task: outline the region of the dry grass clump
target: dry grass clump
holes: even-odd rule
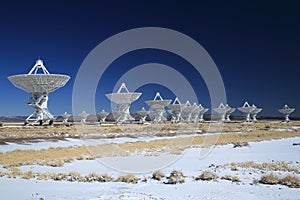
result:
[[[237,176],[225,175],[220,178],[222,179],[234,182],[240,182],[240,180]]]
[[[265,184],[269,184],[274,185],[279,183],[280,179],[281,178],[273,173],[269,173],[271,174],[262,175],[259,181],[260,183]]]
[[[256,163],[252,161],[247,161],[249,162],[238,163],[238,166],[245,168],[253,168],[261,170],[274,171],[294,172],[297,173],[299,172],[299,167],[294,166],[286,162],[282,161],[273,162],[269,163],[265,162],[261,163]]]
[[[36,173],[32,171],[27,171],[29,172],[25,172],[21,174],[21,177],[24,179],[31,179],[36,177]]]
[[[116,182],[121,182],[128,183],[137,184],[140,179],[138,178],[133,174],[126,174],[128,175],[123,175],[119,176],[116,180]]]
[[[10,169],[10,170],[8,174],[8,177],[11,178],[15,178],[22,175],[22,171],[18,168],[15,167],[11,168]]]
[[[173,170],[170,174],[170,176],[168,178],[168,182],[165,183],[169,184],[180,184],[185,182],[184,175],[181,171],[175,170]]]
[[[201,175],[196,178],[196,180],[201,180],[205,181],[216,180],[220,177],[219,176],[216,172],[210,170],[207,170],[203,171]]]
[[[162,172],[158,170],[158,171],[153,172],[152,176],[152,180],[153,179],[160,181],[163,180],[161,179],[165,177],[165,174]]]
[[[280,177],[272,173],[269,174],[265,175],[264,175],[260,178],[259,182],[265,184],[272,184],[270,185],[278,184],[285,185],[292,188],[300,188],[300,179],[299,177],[295,175],[291,175],[289,174],[283,177]]]
[[[281,179],[280,180],[280,184],[285,185],[292,188],[300,188],[300,178],[298,176],[294,175],[287,175]]]
[[[231,171],[238,171],[238,167],[236,163],[234,162],[232,162],[231,165]]]

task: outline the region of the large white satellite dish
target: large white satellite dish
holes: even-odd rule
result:
[[[30,101],[28,105],[33,107],[36,111],[26,119],[25,124],[32,122],[32,124],[39,123],[41,126],[43,122],[48,121],[50,125],[52,124],[54,119],[53,115],[49,112],[47,107],[48,97],[49,94],[59,88],[64,86],[70,78],[70,76],[58,74],[50,74],[44,65],[42,60],[38,59],[28,74],[24,74],[9,76],[8,78],[12,83],[16,87],[21,89],[31,94]],[[39,73],[40,70],[43,73]]]
[[[181,104],[181,103],[177,97],[176,97],[172,104],[168,105],[167,107],[169,108],[168,113],[169,111],[172,115],[172,123],[179,123],[181,119],[182,110],[186,107],[186,104]]]
[[[256,119],[258,112],[259,114],[262,110],[262,108],[256,108],[258,107],[253,104],[252,107],[255,108],[251,113],[253,121],[256,122],[257,121],[257,117]]]

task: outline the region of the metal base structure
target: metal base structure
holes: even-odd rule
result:
[[[200,112],[204,109],[202,108],[200,108],[195,102],[193,105],[194,109],[195,108],[191,115],[191,122],[194,123],[199,123],[199,116]]]
[[[55,119],[52,114],[48,111],[47,106],[48,99],[48,95],[44,94],[44,95],[39,97],[35,96],[34,96],[30,98],[31,102],[28,103],[28,106],[30,106],[34,108],[35,110],[35,112],[31,114],[31,115],[27,117],[24,124],[27,125],[27,124],[36,125],[36,124],[43,125],[43,123],[47,122],[50,125],[52,125]]]

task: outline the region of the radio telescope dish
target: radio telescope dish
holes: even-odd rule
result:
[[[279,112],[285,115],[285,121],[288,122],[290,121],[289,116],[291,113],[295,111],[295,108],[289,108],[288,105],[285,105],[283,108],[278,110]]]
[[[225,118],[227,113],[227,112],[232,108],[224,106],[224,104],[222,103],[217,107],[219,108],[214,108],[214,111],[221,115],[221,121],[223,122],[227,119]]]
[[[177,97],[176,97],[173,103],[167,106],[169,108],[168,113],[169,111],[172,115],[172,123],[179,123],[181,118],[182,111],[186,106],[186,104],[181,104],[181,103]]]
[[[194,110],[192,112],[191,117],[191,121],[194,123],[198,123],[199,121],[199,116],[200,112],[205,108],[200,107],[195,103],[193,104]]]
[[[32,124],[39,123],[41,126],[43,122],[49,121],[49,125],[53,123],[54,118],[48,110],[47,105],[48,99],[48,95],[52,92],[63,86],[67,83],[70,78],[70,76],[58,74],[50,74],[44,65],[42,60],[37,60],[35,64],[29,72],[28,74],[24,74],[9,76],[8,78],[14,86],[27,92],[31,94],[30,101],[28,105],[33,107],[36,111],[26,119],[25,124],[29,123],[31,121],[34,123]],[[40,71],[43,73],[38,73]]]
[[[68,119],[71,115],[66,112],[62,115],[63,121],[63,123],[67,123],[68,121]]]
[[[153,100],[148,100],[144,102],[151,108],[151,112],[149,114],[153,116],[152,122],[153,121],[155,123],[160,123],[166,120],[166,118],[164,116],[165,111],[165,107],[169,105],[170,104],[172,100],[163,100],[159,92],[157,92]]]
[[[117,92],[117,93],[106,94],[106,97],[111,101],[116,104],[116,114],[115,112],[116,120],[117,124],[121,124],[125,122],[126,121],[132,121],[135,119],[130,115],[130,111],[129,111],[131,103],[135,101],[140,97],[142,93],[130,92],[129,91],[126,86],[125,83],[122,83],[120,87]]]
[[[256,122],[257,120],[257,118],[256,117],[258,113],[262,111],[262,108],[257,108],[254,104],[251,106],[255,108],[251,113],[253,121]]]
[[[80,114],[79,113],[79,117],[81,117],[81,121],[79,122],[83,123],[86,123],[86,120],[89,115],[89,114],[84,111]]]
[[[148,114],[149,114],[149,110],[148,112],[143,106],[142,109],[137,112],[140,116],[141,118],[140,119],[141,123],[144,123]]]
[[[98,113],[98,115],[100,119],[99,118],[100,122],[105,122],[106,118],[109,114],[108,112],[105,112],[104,108],[102,111]]]
[[[255,108],[249,105],[250,104],[246,101],[242,107],[238,107],[238,110],[246,114],[246,122],[250,122],[251,120],[250,116],[251,112],[255,110]]]
[[[182,118],[184,122],[189,123],[190,123],[192,118],[192,114],[195,110],[196,109],[198,108],[196,107],[191,105],[189,101],[186,102],[186,107],[183,109],[182,114]]]
[[[204,113],[205,113],[210,109],[208,108],[204,108],[200,103],[199,105],[199,110],[200,108],[199,117],[199,122],[204,122],[204,118],[203,117]]]
[[[230,116],[236,109],[235,108],[231,108],[227,103],[225,107],[228,108],[227,113],[226,111],[226,116],[225,117],[227,122],[230,122],[231,121]]]

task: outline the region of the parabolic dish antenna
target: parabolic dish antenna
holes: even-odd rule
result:
[[[103,109],[102,111],[98,113],[99,118],[100,122],[105,122],[106,118],[109,114],[108,112],[107,112]]]
[[[147,111],[143,106],[142,109],[137,112],[140,116],[140,119],[141,123],[144,123],[146,119],[147,115],[148,117],[149,111]]]
[[[231,121],[230,116],[236,109],[237,108],[234,108],[230,107],[227,103],[225,107],[228,108],[227,113],[226,111],[226,116],[225,117],[227,122],[230,122]]]
[[[178,123],[180,121],[181,117],[182,110],[186,107],[186,104],[181,104],[181,103],[177,97],[176,97],[173,103],[167,106],[169,108],[168,113],[169,111],[172,115],[172,123]]]
[[[200,110],[199,117],[199,122],[204,122],[204,117],[203,119],[204,113],[205,113],[210,109],[208,108],[204,108],[200,103],[199,106]]]
[[[16,87],[25,91],[31,94],[30,101],[28,105],[33,107],[36,111],[26,119],[25,124],[29,123],[30,121],[34,124],[38,122],[41,126],[43,122],[49,121],[50,126],[53,122],[54,118],[48,110],[47,105],[48,99],[48,95],[52,92],[63,86],[67,83],[71,76],[56,74],[50,74],[44,65],[42,60],[37,60],[35,64],[29,72],[28,74],[25,74],[9,76],[8,78],[12,83]],[[38,72],[41,71],[41,73]]]
[[[63,123],[67,123],[68,122],[68,118],[72,115],[70,113],[69,115],[66,111],[62,116],[63,120]]]
[[[161,96],[159,92],[157,92],[153,100],[148,100],[144,102],[151,108],[150,116],[151,115],[153,115],[153,119],[152,119],[154,123],[160,123],[166,120],[166,118],[164,116],[165,111],[165,107],[169,105],[170,104],[172,100],[164,100]]]
[[[262,110],[262,108],[257,108],[253,103],[252,107],[255,108],[251,113],[253,121],[256,122],[257,121],[257,117],[256,119],[258,112],[259,114]]]
[[[199,121],[199,116],[200,112],[205,108],[200,107],[195,103],[194,102],[193,106],[195,109],[193,110],[191,115],[191,119],[193,123],[198,123]]]
[[[129,111],[131,103],[137,100],[142,94],[142,93],[133,92],[129,92],[129,91],[126,86],[125,83],[122,83],[120,87],[117,92],[117,93],[106,94],[106,97],[112,102],[116,104],[116,112],[114,113],[115,119],[118,124],[121,124],[127,121],[132,121],[135,119],[130,115],[130,111]]]
[[[250,104],[246,101],[242,107],[238,107],[238,110],[246,114],[246,122],[250,122],[251,120],[250,116],[251,112],[255,110],[255,108],[249,105]]]
[[[214,111],[221,115],[221,121],[223,122],[227,119],[225,118],[227,113],[231,108],[224,106],[224,104],[222,103],[217,107],[219,108],[214,108]]]
[[[279,112],[285,115],[285,120],[286,122],[290,121],[289,116],[291,113],[295,111],[295,108],[289,108],[288,105],[285,105],[283,108],[278,110]]]
[[[182,119],[185,121],[183,122],[190,123],[192,118],[192,114],[195,109],[197,109],[197,108],[191,105],[189,101],[186,102],[186,107],[183,109],[182,114]]]

